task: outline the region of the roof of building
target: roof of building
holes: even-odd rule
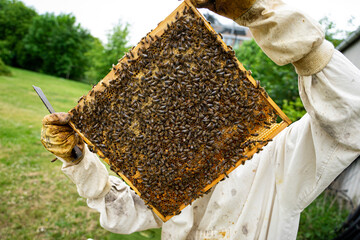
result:
[[[204,14],[204,17],[209,21],[216,32],[224,34],[224,33],[238,35],[246,35],[247,27],[245,27],[235,24],[230,25],[226,24],[222,24],[215,16],[207,13],[208,14]]]
[[[360,27],[355,31],[347,38],[343,41],[337,46],[337,50],[342,51],[344,51],[354,43],[358,40],[360,39]]]

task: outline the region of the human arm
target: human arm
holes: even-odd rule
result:
[[[342,54],[335,50],[331,44],[324,40],[324,34],[319,25],[306,15],[284,4],[280,1],[258,1],[243,14],[239,14],[235,19],[238,23],[249,27],[256,41],[263,50],[276,64],[283,65],[289,63],[293,63],[299,75],[299,88],[301,98],[308,113],[299,121],[293,124],[282,132],[274,139],[274,143],[266,147],[264,151],[260,153],[262,159],[271,161],[270,166],[274,168],[275,187],[277,196],[272,211],[273,217],[270,221],[271,227],[277,229],[274,235],[268,236],[268,239],[277,239],[281,236],[285,239],[296,239],[296,233],[294,227],[299,220],[299,213],[315,199],[360,153],[359,137],[360,129],[359,121],[360,113],[360,72]]]
[[[256,41],[266,54],[276,63],[280,65],[290,63],[294,65],[299,76],[299,92],[308,115],[286,130],[276,139],[277,143],[273,155],[277,167],[276,175],[279,193],[284,195],[284,201],[283,206],[293,207],[302,210],[326,188],[360,153],[360,145],[359,141],[360,125],[359,119],[360,113],[360,71],[328,42],[324,38],[324,34],[319,24],[305,14],[279,1],[258,0],[246,13],[236,19],[238,23],[249,27]]]
[[[108,171],[95,154],[91,153],[81,139],[76,135],[74,131],[68,124],[70,120],[70,115],[66,113],[55,113],[44,117],[41,136],[41,140],[46,149],[56,155],[59,160],[63,162],[62,171],[76,184],[79,195],[87,199],[88,205],[100,212],[100,223],[104,228],[114,232],[126,234],[151,228],[159,227],[160,223],[139,197],[121,180],[112,176],[109,177]],[[76,144],[84,152],[81,158],[75,159],[72,154],[72,150]]]
[[[300,94],[308,113],[300,120],[291,125],[277,136],[274,141],[273,147],[269,152],[269,156],[275,169],[276,189],[279,201],[276,207],[282,216],[277,224],[283,228],[278,228],[278,236],[290,234],[295,240],[296,232],[282,232],[291,222],[286,219],[298,218],[300,212],[304,209],[349,165],[360,155],[360,148],[358,139],[360,128],[358,121],[360,110],[360,99],[358,94],[360,90],[360,72],[339,52],[335,51],[330,61],[324,69],[311,76],[299,76],[299,83]],[[293,221],[299,222],[299,219]],[[290,216],[287,218],[283,215]]]
[[[282,170],[279,168],[279,175],[281,173]],[[305,52],[303,56],[306,56],[308,53],[306,52],[306,53]],[[288,132],[289,134],[290,130],[286,130],[286,132]],[[294,169],[290,166],[289,169]],[[288,166],[285,167],[283,168],[288,168]],[[298,61],[298,60],[295,60],[295,61]],[[297,126],[297,125],[294,125],[294,126]],[[295,135],[292,135],[292,136],[295,136]],[[280,187],[280,184],[279,184],[279,187]],[[283,160],[284,158],[282,158]],[[288,179],[286,179],[288,181]],[[309,184],[307,184],[308,186]],[[280,164],[280,161],[279,161]],[[295,161],[295,162],[297,162]],[[310,49],[311,50],[311,49]],[[304,122],[304,121],[303,121]],[[290,128],[291,129],[291,128]],[[298,128],[299,129],[299,128]],[[300,132],[300,131],[299,131]],[[300,133],[301,134],[301,133]],[[277,158],[276,158],[277,159]],[[280,158],[279,158],[280,159]],[[274,165],[275,166],[275,165]],[[311,184],[311,183],[310,183]]]
[[[108,172],[103,163],[98,159],[97,155],[90,152],[86,146],[85,151],[84,158],[79,164],[71,166],[63,165],[62,170],[76,185],[79,195],[87,199],[88,206],[96,210],[100,213],[100,223],[102,227],[112,232],[123,234],[127,234],[152,228],[160,228],[162,222],[157,218],[151,210],[147,208],[142,199],[120,179],[114,176],[109,176]]]

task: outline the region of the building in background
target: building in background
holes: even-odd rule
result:
[[[211,24],[211,25],[217,33],[219,33],[223,36],[223,40],[226,44],[231,46],[235,48],[240,46],[243,41],[252,39],[252,36],[249,29],[245,27],[239,25],[234,22],[231,24],[224,24],[219,21],[214,15],[207,13],[203,15]]]
[[[343,53],[356,67],[360,69],[360,26],[359,28],[337,46],[337,49]]]

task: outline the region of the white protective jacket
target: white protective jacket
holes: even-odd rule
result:
[[[185,208],[180,215],[174,217],[164,224],[157,217],[129,187],[117,177],[109,176],[107,170],[95,155],[86,150],[85,157],[78,165],[70,166],[64,164],[62,170],[77,186],[79,194],[87,199],[88,206],[100,212],[100,224],[111,232],[126,234],[151,228],[162,227],[162,239],[296,239],[301,211],[311,203],[360,153],[360,71],[330,44],[324,40],[324,35],[317,24],[307,16],[287,6],[280,1],[263,1],[259,0],[249,11],[235,21],[249,27],[259,45],[270,58],[278,64],[293,63],[299,75],[299,85],[300,95],[308,114],[284,130],[258,154],[230,174],[228,179],[217,184],[210,193],[194,201],[192,205]]]

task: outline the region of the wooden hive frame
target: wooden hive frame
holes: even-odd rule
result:
[[[214,34],[216,34],[219,42],[221,43],[223,48],[228,51],[230,50],[227,45],[223,42],[221,38],[197,9],[193,6],[189,0],[186,0],[178,6],[164,21],[160,22],[158,26],[147,35],[155,39],[155,38],[162,35],[167,27],[168,24],[174,22],[180,13],[186,8],[192,9],[196,16],[202,19],[207,29]],[[269,129],[263,129],[257,133],[260,135],[256,138],[267,139],[271,139],[291,123],[289,119],[274,102],[265,92],[262,92],[262,96],[267,102],[276,112],[278,116],[282,119],[282,122],[272,124]],[[121,72],[121,63],[129,60],[129,55],[125,55],[119,62],[93,89],[93,91],[103,91],[110,81],[116,77],[116,69]],[[218,176],[213,182],[205,187],[201,192],[206,192],[241,164],[246,160],[239,160],[236,165],[227,170],[227,172]],[[117,172],[126,183],[141,197],[141,194],[134,184],[121,172]],[[83,133],[79,131],[74,123],[70,122],[72,127],[82,138],[89,146],[95,146],[90,140],[85,137]],[[137,54],[140,47],[150,47],[150,42],[146,42],[141,46],[139,44],[131,50],[134,59],[138,58]],[[164,222],[170,219],[173,215],[164,216],[160,211],[153,206],[149,205],[152,209]],[[246,70],[241,63],[237,61],[239,67],[242,71],[246,72],[248,80],[255,86],[258,84]],[[258,148],[261,148],[264,144],[257,143],[257,146],[246,152],[246,156],[251,156],[256,153]],[[91,101],[92,98],[89,93],[88,95],[80,100],[78,106],[83,106],[86,101]],[[110,165],[110,161],[99,149],[97,153],[106,163]],[[183,203],[180,208],[180,211],[188,205],[188,204]]]

